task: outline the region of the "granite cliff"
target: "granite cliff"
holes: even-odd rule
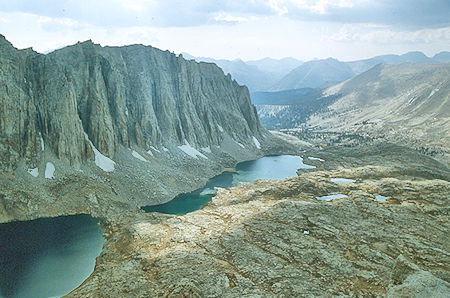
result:
[[[202,185],[206,179],[243,160],[254,159],[265,153],[274,142],[274,137],[261,126],[247,88],[239,85],[214,64],[188,61],[177,55],[148,46],[103,47],[90,41],[79,43],[42,56],[31,49],[17,50],[4,37],[0,35],[0,166],[3,190],[1,214],[6,218],[29,218],[29,207],[15,215],[17,202],[23,198],[26,205],[42,211],[36,204],[56,200],[46,188],[62,179],[81,181],[83,176],[109,185],[119,201],[141,205],[167,201],[180,192],[191,190]],[[33,186],[38,186],[43,199],[33,198]],[[7,193],[12,189],[15,194]]]
[[[66,160],[73,164],[79,163],[93,155],[83,133],[88,135],[94,146],[104,155],[113,158],[119,145],[129,147],[136,145],[145,150],[169,144],[183,145],[186,141],[193,146],[203,147],[221,144],[223,130],[230,132],[240,143],[251,143],[251,136],[261,137],[264,130],[259,124],[254,108],[250,103],[247,89],[224,75],[221,69],[212,64],[187,61],[179,56],[150,47],[139,45],[124,47],[102,47],[89,41],[58,50],[46,55],[37,54],[30,49],[18,51],[1,36],[0,42],[1,48],[3,90],[1,94],[2,110],[2,156],[10,155],[1,162],[9,168],[15,168],[22,157],[33,159],[41,150],[40,137],[59,159]]]

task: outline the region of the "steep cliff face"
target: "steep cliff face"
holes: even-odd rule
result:
[[[261,126],[246,87],[239,85],[214,64],[187,61],[182,57],[147,46],[103,47],[88,41],[61,49],[46,55],[38,54],[31,49],[17,50],[0,34],[0,221],[77,213],[95,213],[104,217],[110,208],[108,200],[92,199],[92,193],[106,185],[110,190],[112,201],[117,201],[126,206],[140,206],[160,203],[170,200],[179,193],[191,191],[202,186],[208,179],[241,161],[255,159],[282,145]],[[55,191],[57,185],[61,185],[61,190]]]
[[[2,169],[13,170],[21,158],[26,158],[28,162],[34,163],[44,149],[46,147],[62,160],[75,165],[90,156],[83,134],[81,122],[77,114],[77,100],[74,87],[61,67],[48,57],[36,53],[29,49],[18,51],[0,35],[0,80],[1,84],[0,101],[0,153],[2,157],[0,161]]]
[[[253,135],[261,139],[266,132],[259,123],[254,107],[251,105],[247,88],[239,85],[213,64],[188,61],[179,56],[150,47],[139,45],[123,47],[102,47],[89,41],[61,49],[46,55],[35,53],[31,49],[17,50],[0,35],[0,89],[0,149],[2,169],[14,170],[22,158],[32,165],[36,163],[44,150],[49,150],[60,160],[76,165],[94,156],[89,141],[105,156],[113,158],[121,145],[127,148],[138,147],[146,151],[152,147],[187,144],[198,148],[221,144],[226,134],[241,144],[252,144]]]

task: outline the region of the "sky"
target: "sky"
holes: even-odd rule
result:
[[[37,52],[44,52],[89,39],[98,44],[115,46],[134,44],[150,45],[177,53],[186,52],[194,56],[210,57],[218,59],[231,59],[254,60],[266,57],[278,58],[293,57],[304,61],[332,57],[347,61],[367,58],[383,54],[401,54],[411,51],[421,51],[430,56],[442,51],[450,51],[450,0],[252,0],[183,0],[0,0],[0,32],[17,48],[33,47]]]

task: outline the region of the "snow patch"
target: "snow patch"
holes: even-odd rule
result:
[[[326,160],[320,159],[322,158],[312,157],[308,157],[308,159],[313,160],[321,161],[322,162]]]
[[[199,158],[196,156],[204,157],[202,158],[208,159],[207,157],[194,148],[185,140],[185,145],[178,146],[178,148],[188,155],[194,158]]]
[[[217,125],[220,132],[224,132],[224,130],[222,126],[218,125]]]
[[[159,150],[153,146],[150,146],[150,150],[151,149],[157,152],[160,152],[160,150]]]
[[[242,144],[236,141],[235,141],[241,148],[245,148],[246,147]]]
[[[27,172],[34,177],[38,177],[39,173],[39,172],[38,168],[34,168],[32,169],[28,169]]]
[[[49,162],[46,163],[45,174],[45,178],[48,179],[53,179],[54,177],[55,167],[53,163]]]
[[[209,146],[205,147],[200,148],[200,150],[204,151],[202,152],[211,153],[212,152]]]
[[[125,111],[125,115],[128,116],[129,114],[128,108],[126,106]]]
[[[435,88],[437,89],[432,90],[429,95],[428,98],[432,97],[435,93],[436,92],[440,91],[439,90],[439,88]]]
[[[162,147],[162,150],[166,152],[169,152],[169,149],[165,148],[167,147]]]
[[[253,136],[252,138],[254,143],[257,148],[257,149],[261,149],[261,147],[260,142],[256,139],[257,138]]]
[[[303,234],[308,235],[311,233],[307,230],[305,230],[304,229]]]
[[[114,171],[115,163],[114,161],[109,158],[105,156],[99,151],[95,147],[89,138],[86,132],[85,134],[85,138],[89,143],[91,147],[94,152],[95,158],[95,164],[103,170],[103,171],[110,172]]]
[[[148,150],[147,153],[148,154],[152,156],[153,156],[153,154],[151,150]]]
[[[42,135],[40,135],[41,150],[42,151],[46,150],[45,149],[44,141],[42,137]]]
[[[133,157],[135,157],[135,158],[145,162],[148,162],[146,159],[137,152],[133,150],[132,153]]]

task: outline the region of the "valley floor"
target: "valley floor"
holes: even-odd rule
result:
[[[254,183],[243,183],[228,190],[222,189],[205,208],[182,216],[165,215],[154,213],[137,213],[132,216],[124,216],[109,228],[109,237],[97,262],[95,271],[86,282],[68,296],[77,297],[206,296],[346,296],[441,297],[450,295],[450,274],[449,227],[450,171],[446,166],[431,158],[404,147],[381,143],[375,146],[363,145],[354,147],[336,146],[304,146],[298,153],[308,162],[318,168],[299,171],[299,176],[279,181],[258,180]],[[319,201],[315,197],[341,193],[347,197],[328,201]],[[345,178],[355,180],[349,183],[333,183],[331,178]],[[386,200],[378,200],[376,196],[384,196]]]

